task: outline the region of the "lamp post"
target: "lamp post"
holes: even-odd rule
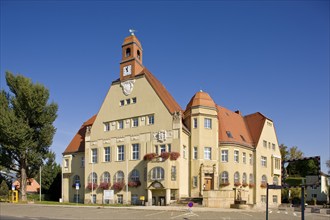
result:
[[[39,201],[41,201],[41,190],[42,184],[41,180],[42,182],[41,173],[42,166],[40,166],[40,174],[39,172],[40,176],[40,184],[39,197]]]
[[[94,159],[92,155],[92,185],[91,186],[92,190],[91,201],[92,199],[91,203],[94,204],[94,193],[93,195],[94,192],[94,188],[93,190],[94,186],[94,164],[93,166],[94,162]]]
[[[64,186],[63,182],[63,178],[64,180],[63,175],[63,170],[64,170],[63,166],[63,162],[62,160],[62,165],[61,166],[62,170],[61,175],[61,202],[63,202],[64,193],[63,184]]]
[[[128,157],[129,159],[128,153],[128,149],[127,151],[126,155],[127,153],[126,162],[126,204],[128,204]]]

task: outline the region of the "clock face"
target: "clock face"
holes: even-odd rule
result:
[[[131,74],[131,65],[127,65],[129,66],[124,66],[123,69],[123,76],[126,76]]]

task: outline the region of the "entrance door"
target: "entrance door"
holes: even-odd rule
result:
[[[204,190],[211,190],[212,184],[212,179],[208,178],[205,178],[204,181],[204,187],[205,185]]]
[[[165,206],[166,205],[165,201],[165,197],[159,197],[160,205],[161,206]]]

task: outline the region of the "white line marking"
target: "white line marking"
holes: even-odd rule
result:
[[[294,211],[293,214],[294,216],[298,216],[297,215]]]
[[[246,215],[250,217],[252,217],[254,216],[246,213],[242,213],[240,214]]]
[[[160,211],[162,212],[158,212],[150,214],[145,215],[145,216],[149,216],[156,215],[166,212],[167,211]],[[173,212],[172,211],[172,213],[173,213]]]
[[[285,212],[285,214],[288,214],[288,212]]]

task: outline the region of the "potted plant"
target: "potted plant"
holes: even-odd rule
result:
[[[245,181],[242,185],[243,187],[247,187],[248,185]]]
[[[163,160],[165,160],[169,158],[170,157],[170,153],[168,152],[162,152],[161,155],[160,155]]]
[[[251,188],[255,187],[255,184],[253,183],[249,183],[249,188]]]
[[[118,191],[122,190],[125,185],[125,183],[123,182],[115,182],[113,185],[113,189],[118,190]]]
[[[262,188],[266,188],[267,187],[267,183],[262,182],[260,186]]]
[[[180,153],[178,152],[171,152],[170,155],[170,160],[177,160],[177,159],[180,155]]]
[[[228,182],[223,182],[225,183],[220,183],[220,187],[224,187],[230,185],[230,183]]]
[[[157,155],[156,153],[149,153],[144,156],[144,160],[149,161],[155,158]]]
[[[241,185],[241,183],[239,182],[235,182],[234,185],[235,186],[237,187]]]
[[[128,184],[129,187],[137,187],[141,185],[141,184],[140,180],[135,180],[137,181],[129,181]]]
[[[99,186],[99,188],[103,189],[104,190],[108,190],[110,187],[110,183],[106,182],[101,182]]]
[[[90,190],[94,189],[92,190],[94,190],[98,187],[97,183],[88,183],[87,187],[86,188]]]

